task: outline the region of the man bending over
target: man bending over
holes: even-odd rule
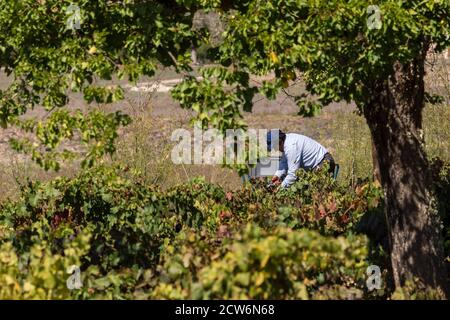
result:
[[[308,170],[317,170],[326,162],[328,162],[330,167],[330,173],[333,173],[335,168],[335,162],[333,158],[326,148],[314,140],[306,136],[294,133],[289,133],[287,134],[277,129],[273,129],[267,133],[267,142],[268,150],[270,151],[274,149],[283,153],[279,165],[279,169],[275,174],[272,180],[273,185],[277,186],[281,184],[281,188],[287,188],[297,180],[296,171],[301,168]]]

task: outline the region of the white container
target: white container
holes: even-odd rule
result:
[[[271,156],[271,157],[264,158],[259,160],[258,162],[254,167],[250,168],[249,175],[250,178],[267,177],[272,177],[278,169],[279,167],[280,157]]]

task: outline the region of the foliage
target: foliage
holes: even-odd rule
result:
[[[67,286],[66,280],[69,276],[70,266],[76,265],[80,265],[81,258],[86,254],[89,249],[90,234],[85,232],[79,234],[77,237],[67,242],[61,254],[53,254],[50,249],[49,243],[43,241],[38,237],[34,237],[37,242],[25,253],[18,253],[12,242],[8,241],[2,243],[0,247],[0,297],[3,299],[65,299],[70,296],[70,291]]]
[[[307,93],[296,97],[300,114],[313,117],[322,106],[338,101],[354,101],[361,110],[373,96],[372,85],[377,81],[385,79],[392,74],[396,63],[408,64],[420,54],[424,47],[434,43],[438,52],[449,46],[448,31],[450,27],[450,5],[447,0],[425,1],[383,1],[379,4],[381,28],[370,28],[370,22],[373,17],[368,10],[373,1],[310,1],[278,0],[269,2],[253,1],[232,1],[226,9],[229,15],[228,26],[223,43],[219,46],[218,62],[225,67],[234,66],[220,72],[229,74],[225,78],[233,78],[233,74],[239,75],[240,82],[229,88],[220,83],[212,89],[211,83],[216,77],[218,67],[206,67],[204,73],[210,76],[198,80],[190,79],[180,84],[174,96],[183,104],[188,101],[190,105],[202,104],[202,110],[207,109],[213,113],[218,110],[213,95],[224,90],[232,96],[248,93],[250,99],[258,91],[271,98],[292,80],[302,77],[306,84]],[[272,71],[276,79],[257,85],[249,84],[241,74],[267,75]],[[220,8],[221,3],[198,1],[198,5]],[[223,114],[221,122],[233,123],[231,114]],[[214,118],[209,122],[213,125],[219,121]]]
[[[81,92],[87,102],[109,103],[121,100],[125,94],[120,87],[107,84],[99,84],[99,79],[110,80],[115,76],[121,79],[126,77],[131,81],[136,81],[141,75],[152,76],[155,72],[158,63],[165,65],[175,65],[179,71],[188,69],[186,53],[194,40],[190,28],[191,18],[176,10],[164,1],[97,1],[79,0],[75,1],[47,0],[43,1],[27,0],[21,1],[9,0],[0,2],[0,65],[10,77],[11,82],[7,88],[0,91],[0,124],[4,129],[9,125],[15,125],[35,134],[39,140],[26,139],[20,143],[14,142],[15,149],[32,154],[33,159],[47,169],[57,169],[60,161],[68,158],[67,154],[58,152],[57,148],[63,140],[71,139],[75,130],[82,136],[82,146],[96,145],[85,155],[83,164],[89,166],[102,155],[113,151],[117,128],[128,123],[120,113],[105,114],[94,110],[85,113],[61,111],[69,102],[69,92]],[[43,108],[51,115],[51,119],[24,119],[23,115],[36,108]],[[78,29],[68,27],[68,22],[71,18],[70,7],[75,5],[80,8],[80,25]]]
[[[149,299],[210,298],[241,299],[352,299],[389,297],[385,286],[382,294],[372,294],[365,289],[365,269],[370,264],[378,264],[385,271],[383,277],[389,277],[387,262],[374,237],[361,235],[360,223],[366,216],[382,212],[380,187],[367,182],[349,187],[334,183],[325,170],[317,172],[297,172],[300,178],[291,189],[275,193],[266,189],[266,184],[261,182],[228,192],[199,178],[164,191],[154,187],[144,185],[125,168],[100,166],[90,169],[71,179],[59,178],[47,183],[31,182],[23,188],[19,200],[0,203],[0,270],[1,298],[22,299]],[[432,298],[417,283],[396,291],[392,298]],[[67,268],[72,265],[80,266],[83,286],[80,290],[67,290]],[[443,165],[437,172],[441,172],[440,192],[448,192],[448,173]]]
[[[321,0],[317,1],[278,0],[274,1],[227,1],[227,8],[218,0],[178,0],[173,7],[165,1],[73,1],[82,8],[82,28],[74,31],[67,28],[67,8],[72,1],[48,0],[9,0],[0,2],[0,65],[13,80],[7,89],[0,90],[0,126],[13,124],[36,135],[37,140],[12,141],[14,149],[27,152],[46,169],[59,169],[58,160],[70,158],[73,154],[61,149],[63,140],[79,135],[87,150],[83,165],[92,167],[97,157],[113,152],[117,128],[130,120],[120,113],[108,115],[93,111],[87,113],[59,111],[68,104],[68,91],[81,92],[87,102],[108,103],[123,99],[123,93],[120,87],[99,86],[97,80],[110,80],[116,75],[134,82],[142,75],[153,76],[157,63],[176,66],[177,71],[189,71],[189,48],[205,36],[191,30],[192,10],[202,7],[225,10],[229,16],[224,42],[217,48],[218,66],[203,68],[201,80],[188,76],[173,93],[183,106],[194,110],[203,127],[214,126],[223,131],[228,128],[245,127],[241,111],[251,111],[251,100],[258,91],[271,98],[298,76],[303,76],[308,94],[296,97],[301,115],[313,116],[324,105],[343,100],[356,102],[361,112],[375,95],[373,88],[385,83],[398,64],[407,65],[419,58],[431,44],[440,52],[449,45],[450,7],[448,0],[421,1],[417,0],[400,1],[386,0],[380,3],[382,23],[380,29],[368,28],[368,8],[372,1]],[[32,183],[23,190],[21,202],[2,204],[2,241],[8,254],[2,267],[9,274],[16,264],[15,256],[31,252],[36,242],[47,244],[36,251],[49,250],[54,255],[55,274],[61,274],[66,262],[64,254],[67,239],[79,235],[86,228],[92,232],[88,253],[80,261],[87,273],[105,276],[104,281],[93,285],[110,288],[109,297],[123,297],[136,282],[148,277],[139,268],[154,270],[166,241],[172,241],[179,231],[188,228],[205,230],[207,235],[218,233],[223,237],[237,236],[245,225],[255,223],[270,233],[281,223],[293,229],[308,227],[331,239],[338,234],[350,236],[354,223],[371,205],[371,198],[379,197],[370,185],[344,195],[338,190],[321,190],[313,182],[303,185],[303,180],[281,198],[292,201],[279,203],[282,194],[265,196],[264,191],[256,192],[262,201],[239,206],[239,192],[236,201],[208,197],[197,201],[200,193],[186,192],[179,200],[176,191],[166,194],[119,177],[112,171],[89,171],[72,180],[58,179],[48,184]],[[27,118],[27,111],[40,106],[51,114],[48,120]],[[276,79],[257,85],[250,84],[249,75],[266,75],[273,72]],[[226,254],[223,264],[212,264],[210,268],[219,271],[230,265],[240,271],[240,267],[232,264],[233,254]],[[241,296],[241,292],[224,292],[213,289],[210,296]],[[291,238],[287,235],[280,234],[272,238],[276,245]],[[14,284],[21,275],[13,273],[3,281]],[[250,236],[244,240],[257,247],[262,240]],[[228,279],[234,284],[247,282],[233,276]],[[55,291],[56,297],[64,297],[65,291]],[[17,292],[5,292],[7,297],[21,294]],[[93,297],[89,290],[83,293],[84,298]],[[42,297],[38,290],[29,297]],[[292,293],[278,292],[280,298]],[[255,255],[249,263],[259,262]],[[256,288],[250,296],[259,296]],[[49,280],[48,291],[54,289]],[[371,196],[364,200],[365,191]],[[244,193],[242,197],[255,197]]]
[[[293,228],[306,228],[318,230],[323,234],[334,235],[342,234],[355,227],[363,214],[380,207],[381,192],[378,186],[370,182],[361,183],[355,187],[346,186],[336,183],[327,172],[327,168],[325,165],[322,170],[314,172],[302,170],[297,171],[298,180],[288,189],[280,190],[275,193],[268,192],[265,181],[260,181],[250,187],[238,192],[232,204],[236,203],[247,208],[248,219],[256,222],[265,227],[282,226]],[[233,197],[232,192],[228,196]]]
[[[415,279],[413,280],[407,281],[403,287],[396,289],[392,296],[392,299],[399,300],[438,300],[442,298],[439,292],[423,286],[423,285],[419,279]]]
[[[172,250],[177,251],[167,256],[163,266],[166,272],[162,274],[163,279],[153,293],[156,297],[171,298],[224,299],[309,299],[309,293],[324,284],[339,285],[343,288],[359,289],[359,297],[362,297],[367,253],[365,237],[335,238],[328,238],[320,235],[316,232],[304,230],[296,231],[285,228],[277,228],[268,232],[249,223],[240,236],[236,238],[224,248],[209,253],[212,249],[206,249],[206,253],[211,255],[205,257],[205,247],[208,248],[201,239],[196,240],[194,232],[184,236],[184,244]]]
[[[0,268],[10,283],[12,279],[21,285],[27,281],[51,296],[45,296],[33,289],[27,296],[22,290],[3,293],[3,297],[26,298],[169,298],[244,297],[245,286],[237,286],[241,276],[235,277],[239,272],[258,270],[266,275],[257,287],[250,288],[253,280],[247,284],[249,291],[247,298],[296,298],[302,291],[303,297],[310,297],[319,287],[323,291],[323,285],[337,286],[344,291],[355,284],[361,298],[361,270],[368,261],[367,241],[355,234],[355,223],[368,207],[376,207],[379,195],[377,189],[366,183],[361,190],[347,191],[334,184],[323,189],[328,178],[326,174],[312,175],[305,173],[296,185],[297,190],[276,194],[260,188],[252,190],[250,186],[233,192],[225,192],[220,188],[198,179],[165,191],[143,185],[124,168],[96,167],[71,178],[58,178],[48,183],[29,182],[23,189],[19,201],[4,201],[0,206],[0,241],[4,247],[6,256],[26,257],[37,251],[42,252],[36,259],[43,259],[51,274],[59,276],[58,289],[48,292],[52,287],[38,287],[40,276],[30,271],[34,260],[20,262],[25,266],[19,268],[19,261],[14,258],[4,259]],[[80,265],[84,287],[80,290],[68,291],[62,288],[67,277],[64,271],[68,264]],[[215,275],[224,274],[222,268],[231,267],[228,277],[214,280]],[[224,282],[224,291],[210,285],[218,280]],[[336,201],[336,208],[331,211],[328,201]],[[278,287],[280,278],[287,282],[286,286]],[[244,260],[244,248],[251,249]],[[290,270],[287,276],[277,268]],[[73,259],[67,250],[73,247],[73,252]],[[327,213],[320,216],[322,206]],[[262,258],[269,259],[261,266]],[[84,244],[78,243],[81,236]],[[286,265],[278,265],[282,260]]]
[[[306,1],[280,0],[267,2],[255,1],[214,1],[180,0],[169,3],[162,1],[138,1],[134,0],[93,2],[85,0],[70,1],[50,0],[42,1],[26,0],[22,1],[8,0],[0,3],[0,65],[13,79],[8,88],[0,91],[0,126],[16,125],[38,136],[37,146],[30,140],[14,143],[15,149],[27,152],[46,169],[58,169],[60,160],[69,159],[69,154],[56,151],[62,141],[72,138],[72,132],[79,130],[86,147],[97,141],[96,152],[88,152],[84,164],[92,165],[94,159],[114,149],[112,144],[115,138],[109,131],[116,131],[118,126],[127,124],[119,114],[71,114],[58,112],[48,124],[42,119],[24,121],[22,116],[33,108],[42,107],[51,114],[69,104],[69,92],[81,92],[87,102],[108,103],[123,99],[123,89],[109,84],[100,85],[98,79],[110,80],[115,76],[135,81],[142,75],[153,76],[158,64],[174,66],[178,72],[190,72],[189,57],[192,44],[199,46],[207,39],[203,30],[192,29],[197,9],[212,10],[227,22],[224,36],[214,55],[221,66],[202,68],[203,80],[188,77],[175,89],[174,96],[184,107],[193,109],[203,126],[212,125],[221,130],[245,127],[241,113],[252,109],[252,99],[258,91],[271,99],[291,81],[302,75],[306,83],[307,94],[296,97],[301,115],[315,115],[322,105],[341,100],[354,101],[360,108],[371,97],[370,86],[373,80],[385,79],[397,61],[405,63],[416,57],[425,43],[434,44],[436,51],[442,51],[450,44],[446,33],[450,27],[448,0],[422,1],[383,1],[379,4],[382,22],[381,29],[370,28],[368,22],[372,17],[367,10],[372,1]],[[80,9],[80,29],[68,29],[69,5],[77,5]],[[276,79],[256,85],[249,82],[249,74],[266,75],[273,72]],[[110,116],[117,125],[112,128],[104,124]],[[73,119],[87,117],[83,125]],[[101,122],[88,120],[102,117]],[[216,30],[205,30],[212,35]]]
[[[258,90],[270,99],[297,77],[305,82],[306,92],[295,97],[301,115],[315,116],[321,107],[338,101],[354,102],[366,119],[371,132],[376,158],[383,176],[382,181],[386,197],[386,211],[390,224],[389,232],[394,256],[393,267],[397,287],[406,280],[418,276],[423,277],[431,288],[447,287],[445,270],[439,248],[439,218],[420,221],[419,217],[428,214],[430,206],[426,198],[414,195],[415,189],[425,193],[430,187],[428,164],[422,147],[423,139],[420,132],[422,125],[422,113],[427,95],[422,89],[426,56],[432,46],[439,53],[450,45],[448,34],[450,27],[450,2],[446,0],[423,1],[419,0],[398,1],[394,0],[381,1],[375,5],[372,1],[322,0],[315,1],[279,0],[262,2],[263,1],[227,1],[226,8],[224,3],[197,1],[212,8],[229,10],[230,19],[224,40],[219,48],[218,61],[228,74],[225,78],[233,78],[232,74],[244,73],[261,76],[273,74],[271,84],[248,84],[244,81],[231,87],[231,98],[242,92],[249,92],[252,97]],[[217,109],[214,99],[214,93],[227,91],[228,87],[220,83],[214,88],[209,87],[212,78],[201,78],[181,83],[175,97],[183,103],[187,101],[189,105],[203,105],[202,109],[212,113]],[[434,234],[413,245],[403,240],[417,232],[417,227],[421,230],[433,230]],[[240,111],[233,119],[227,114],[222,117],[228,121],[214,119],[202,125],[232,124],[241,116]],[[428,272],[421,261],[430,261],[436,270],[436,277],[425,277]],[[405,179],[415,168],[421,171],[413,179]],[[408,222],[403,216],[407,214],[414,218],[409,220],[419,222],[420,226]],[[397,192],[404,192],[417,199],[412,200],[402,196]],[[401,158],[406,154],[411,158],[409,162]],[[393,154],[388,150],[403,150]],[[405,262],[413,260],[417,262],[410,264]],[[416,206],[410,203],[421,203]],[[204,122],[211,119],[205,117]]]
[[[94,233],[91,246],[91,255],[92,262],[97,263],[105,269],[119,264],[124,265],[139,263],[144,266],[149,264],[155,256],[150,248],[157,248],[158,244],[154,235],[165,232],[164,226],[157,214],[163,214],[165,204],[151,189],[138,186],[131,188],[131,182],[118,177],[115,171],[102,168],[92,174],[85,174],[69,181],[63,178],[57,179],[46,185],[31,183],[25,188],[21,203],[7,206],[3,209],[3,216],[8,225],[17,230],[22,230],[17,237],[17,241],[24,239],[23,243],[24,247],[31,245],[26,241],[33,232],[32,227],[34,223],[44,220],[48,222],[45,226],[46,232],[42,235],[53,241],[51,246],[56,250],[61,240],[79,232],[80,228],[92,226]]]
[[[27,131],[35,132],[38,143],[33,143],[28,139],[11,139],[10,144],[15,151],[23,152],[27,154],[31,154],[31,159],[46,170],[53,169],[58,171],[60,167],[60,161],[76,157],[77,153],[66,149],[59,151],[58,148],[64,140],[73,139],[76,137],[81,137],[81,141],[87,149],[84,153],[84,158],[81,163],[82,167],[92,166],[96,160],[107,154],[111,155],[116,151],[114,141],[118,136],[117,131],[120,126],[129,124],[130,118],[120,112],[110,114],[106,114],[99,111],[90,112],[87,116],[78,110],[74,114],[70,114],[67,110],[57,110],[51,114],[45,122],[40,122],[36,124],[32,121],[28,121],[17,124]]]

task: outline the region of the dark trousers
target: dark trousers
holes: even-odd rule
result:
[[[329,164],[329,173],[334,174],[335,169],[336,165],[334,159],[331,155],[330,153],[326,153],[320,163],[314,169],[314,170],[318,170],[323,166],[325,162],[328,162]]]

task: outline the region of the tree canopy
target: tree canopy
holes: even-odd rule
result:
[[[3,128],[11,123],[36,134],[40,147],[45,146],[47,152],[28,141],[14,141],[13,146],[18,150],[25,150],[46,168],[58,168],[58,160],[70,154],[54,151],[61,141],[81,131],[83,140],[89,147],[86,163],[91,163],[95,157],[114,150],[113,141],[117,127],[129,121],[125,114],[106,115],[97,112],[87,115],[67,113],[63,108],[67,103],[69,91],[82,92],[87,102],[113,102],[123,98],[123,89],[117,86],[103,86],[97,80],[128,77],[133,82],[143,75],[153,76],[158,64],[175,66],[178,71],[189,71],[189,50],[192,44],[199,44],[206,39],[204,30],[192,30],[192,19],[198,9],[214,10],[227,19],[227,28],[222,44],[210,50],[211,56],[223,67],[209,68],[203,71],[204,80],[189,78],[174,91],[174,96],[184,106],[196,110],[198,119],[221,129],[246,126],[241,119],[242,111],[251,111],[253,95],[259,91],[271,98],[291,80],[302,75],[309,93],[296,98],[302,115],[315,115],[322,105],[335,101],[355,101],[360,108],[370,99],[370,85],[377,79],[385,79],[391,72],[395,62],[407,62],[414,58],[422,48],[421,44],[434,44],[438,51],[449,45],[448,31],[450,27],[449,2],[445,0],[423,1],[377,1],[379,12],[368,10],[374,1],[325,1],[293,0],[263,1],[208,1],[204,0],[146,1],[139,0],[107,1],[7,0],[0,3],[0,64],[8,74],[12,74],[13,81],[7,89],[0,91],[0,122]],[[37,122],[18,120],[29,110],[40,105],[52,114],[44,121]],[[79,5],[81,18],[79,30],[67,28],[71,5]],[[265,75],[273,71],[276,79],[257,86],[249,83],[249,75]],[[381,18],[381,28],[371,28],[369,24],[377,17]]]
[[[412,61],[421,52],[424,45],[434,44],[437,51],[441,51],[449,45],[448,32],[450,28],[449,10],[450,6],[449,1],[378,1],[378,12],[367,10],[376,2],[370,1],[282,1],[236,1],[236,9],[229,14],[229,26],[224,41],[218,49],[216,56],[223,66],[233,65],[233,73],[240,76],[228,76],[245,88],[249,88],[248,79],[240,73],[263,75],[274,72],[276,76],[276,81],[264,83],[262,90],[268,97],[274,97],[275,92],[286,86],[288,81],[301,76],[312,99],[305,96],[297,97],[301,115],[314,115],[323,105],[342,100],[356,103],[361,109],[371,97],[370,86],[378,80],[386,80],[393,71],[394,64]],[[213,76],[221,80],[227,76],[219,74],[227,72],[214,71],[206,73],[207,77],[202,81],[192,80],[179,87],[176,97],[187,105],[192,105],[199,95],[189,94],[193,88],[199,88],[206,95],[204,88]],[[377,18],[377,13],[380,20],[379,29],[370,26],[371,20]],[[220,6],[220,2],[211,1],[211,7]],[[202,96],[202,103],[206,108],[208,99]],[[247,94],[253,91],[240,89]],[[211,109],[217,109],[215,105],[211,104]]]
[[[89,149],[86,155],[86,164],[92,163],[97,157],[114,150],[113,142],[118,126],[129,122],[128,116],[118,113],[107,115],[96,111],[86,114],[65,112],[69,92],[81,92],[87,102],[108,103],[123,99],[123,89],[117,86],[101,85],[98,80],[110,80],[115,76],[135,81],[142,75],[153,76],[158,63],[186,67],[188,56],[184,55],[191,42],[190,19],[177,11],[164,1],[92,1],[26,0],[22,1],[1,1],[0,8],[0,66],[13,78],[9,88],[0,91],[0,122],[3,128],[10,124],[35,133],[38,140],[38,145],[25,140],[13,141],[14,148],[32,154],[33,159],[46,168],[58,168],[58,160],[69,157],[69,153],[56,151],[57,147],[63,140],[72,138],[78,132]],[[46,120],[26,121],[20,118],[30,110],[38,106],[46,109],[50,114]],[[72,12],[69,7],[75,4],[80,7],[80,29],[67,28]]]

